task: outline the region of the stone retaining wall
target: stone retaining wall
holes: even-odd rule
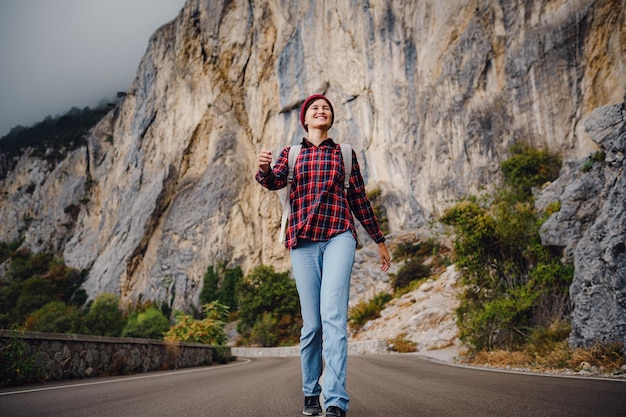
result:
[[[272,348],[254,347],[232,347],[231,350],[232,355],[239,357],[286,357],[299,356],[300,346],[292,346],[290,347],[276,347]],[[373,354],[388,353],[389,351],[386,340],[372,340],[370,341],[349,342],[348,347],[348,354],[352,355]]]
[[[211,364],[217,357],[215,350],[219,349],[219,357],[230,357],[230,348],[191,343],[174,343],[157,340],[130,338],[120,338],[80,335],[0,330],[0,348],[6,348],[9,344],[24,341],[24,360],[34,359],[34,368],[41,372],[41,377],[45,380],[99,376],[123,375],[151,371],[190,367]]]

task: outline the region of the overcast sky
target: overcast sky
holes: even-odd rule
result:
[[[0,0],[0,138],[16,125],[30,126],[49,115],[53,117],[66,112],[72,107],[95,107],[101,99],[114,97],[118,91],[126,91],[132,82],[151,35],[162,25],[174,19],[184,4],[186,0]]]

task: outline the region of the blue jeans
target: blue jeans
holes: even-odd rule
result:
[[[349,399],[346,388],[347,352],[348,348],[347,319],[351,271],[354,263],[356,241],[352,234],[349,230],[324,242],[299,241],[297,247],[291,250],[290,255],[300,301],[303,320],[303,326],[301,330],[300,348],[303,388],[304,396],[317,396],[323,394],[325,406],[338,406],[347,412]],[[325,366],[323,391],[319,382],[323,368],[323,362]]]

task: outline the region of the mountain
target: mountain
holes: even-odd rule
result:
[[[390,244],[397,235],[430,233],[430,221],[461,196],[500,184],[499,163],[508,157],[508,147],[519,140],[558,153],[564,160],[582,160],[600,148],[585,131],[585,122],[595,108],[621,103],[626,83],[626,0],[539,0],[534,2],[405,0],[352,2],[340,1],[299,2],[268,0],[239,1],[188,0],[179,15],[152,35],[134,80],[122,101],[88,133],[85,145],[69,152],[60,163],[23,154],[0,183],[0,237],[4,240],[22,239],[34,251],[53,251],[62,255],[70,266],[90,271],[85,287],[91,296],[104,291],[119,294],[123,300],[145,299],[164,300],[180,310],[197,303],[206,266],[222,262],[248,270],[261,263],[287,270],[289,253],[277,242],[280,214],[279,199],[253,181],[259,148],[278,150],[304,136],[298,117],[299,106],[310,93],[324,93],[332,100],[337,117],[330,134],[339,142],[351,143],[357,154],[368,189],[379,188],[391,231]],[[354,270],[353,298],[366,297],[378,288],[388,288],[389,278],[365,261]],[[377,256],[363,232],[359,261]],[[623,290],[626,284],[622,274],[617,286]],[[580,332],[590,340],[595,332]]]

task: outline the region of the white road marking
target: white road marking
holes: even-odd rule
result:
[[[251,359],[245,359],[236,363],[224,365],[203,367],[156,374],[142,375],[118,379],[109,379],[101,381],[96,381],[77,384],[65,385],[50,387],[37,388],[5,392],[0,392],[0,396],[28,393],[61,389],[80,387],[103,384],[122,382],[143,379],[154,378],[187,373],[198,372],[216,369],[221,369],[228,367],[236,366],[249,363]]]

